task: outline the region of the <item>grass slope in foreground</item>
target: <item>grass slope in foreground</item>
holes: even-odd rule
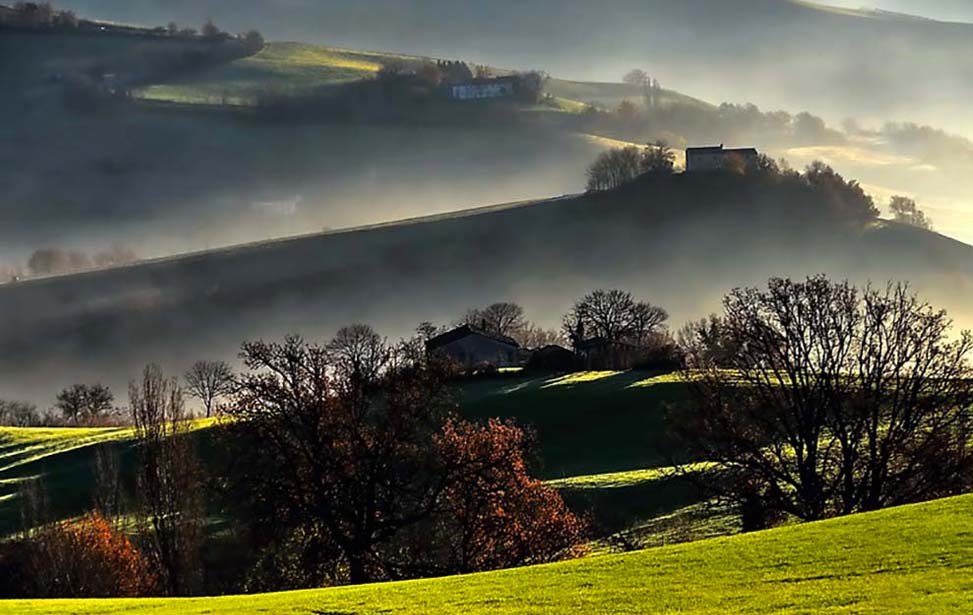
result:
[[[192,599],[76,601],[12,601],[0,609],[21,614],[104,613],[152,614],[251,613],[392,613],[396,614],[563,613],[643,614],[648,613],[718,614],[922,613],[968,613],[973,605],[973,495],[827,521],[616,556],[596,557],[564,563],[460,577],[263,595]]]

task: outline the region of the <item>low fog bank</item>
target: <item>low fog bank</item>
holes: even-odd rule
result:
[[[814,203],[730,176],[702,181],[678,175],[627,196],[593,195],[429,222],[318,236],[122,269],[24,283],[0,288],[0,390],[5,398],[24,398],[47,406],[56,390],[75,381],[101,381],[120,391],[145,362],[160,362],[170,373],[179,373],[197,359],[233,359],[242,341],[256,338],[275,339],[294,331],[314,340],[326,340],[342,325],[359,320],[370,323],[392,339],[409,335],[421,320],[448,324],[470,307],[500,300],[521,302],[532,321],[554,328],[575,299],[594,288],[622,287],[671,311],[673,327],[716,310],[722,295],[736,285],[763,284],[771,275],[803,276],[820,272],[860,282],[905,279],[935,304],[948,308],[961,324],[973,324],[967,307],[973,296],[973,248],[934,234],[885,222],[864,231],[809,224],[804,213]]]
[[[98,248],[118,241],[133,247],[144,258],[225,245],[444,212],[491,203],[530,199],[580,190],[586,166],[601,148],[575,136],[512,126],[478,127],[386,125],[309,125],[251,122],[243,125],[231,119],[128,112],[107,120],[83,117],[40,135],[25,128],[0,145],[0,180],[4,185],[4,205],[0,212],[0,260],[24,262],[31,251],[43,247]]]

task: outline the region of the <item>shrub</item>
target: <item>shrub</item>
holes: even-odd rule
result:
[[[80,519],[53,524],[31,531],[22,539],[7,543],[0,550],[0,596],[28,598],[83,598],[138,597],[152,594],[156,587],[156,579],[146,560],[129,539],[99,514],[93,513]]]

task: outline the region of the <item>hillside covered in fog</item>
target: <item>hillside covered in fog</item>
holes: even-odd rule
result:
[[[931,301],[946,308],[964,325],[971,322],[967,307],[973,296],[973,248],[936,234],[883,221],[861,223],[845,220],[843,190],[811,189],[793,179],[682,174],[648,178],[620,190],[346,232],[332,233],[193,255],[106,271],[36,280],[0,287],[2,386],[9,395],[42,398],[51,389],[50,374],[65,382],[96,378],[121,386],[143,362],[156,361],[176,370],[201,357],[233,358],[241,341],[299,332],[313,339],[327,339],[339,326],[354,321],[368,321],[392,338],[408,335],[421,320],[447,324],[471,306],[509,299],[524,305],[530,318],[547,327],[556,327],[574,299],[593,288],[624,287],[671,311],[673,327],[716,310],[719,298],[733,286],[759,283],[774,275],[800,276],[821,272],[862,282],[907,279]]]

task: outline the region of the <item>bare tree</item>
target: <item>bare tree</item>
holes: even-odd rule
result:
[[[114,395],[108,387],[100,384],[90,385],[76,384],[63,390],[58,394],[55,406],[62,414],[64,419],[76,425],[88,423],[108,413],[113,409]]]
[[[528,324],[524,316],[524,309],[519,305],[512,302],[497,302],[483,308],[475,308],[468,310],[462,319],[464,323],[480,328],[491,334],[519,339]]]
[[[118,456],[111,444],[107,444],[97,447],[94,460],[95,492],[94,499],[95,509],[104,518],[116,524],[120,521],[124,505]]]
[[[973,487],[973,452],[971,448],[973,384],[967,357],[973,345],[969,332],[952,335],[950,319],[898,284],[880,291],[814,277],[802,282],[772,278],[767,289],[736,289],[725,298],[720,335],[734,350],[720,362],[703,363],[692,382],[693,410],[674,417],[675,428],[694,455],[717,463],[722,470],[721,480],[707,483],[738,503],[751,516],[750,529],[764,526],[768,518],[787,513],[808,521],[961,493]]]
[[[228,364],[222,361],[208,361],[203,360],[195,362],[184,376],[187,386],[187,392],[192,396],[200,400],[204,406],[207,418],[211,417],[219,399],[233,391],[234,377],[232,370]]]
[[[664,140],[659,140],[654,143],[647,145],[643,153],[640,165],[640,169],[642,173],[660,174],[665,175],[673,173],[675,161],[675,154]]]
[[[890,201],[889,208],[894,217],[894,221],[927,230],[932,230],[932,220],[921,210],[913,199],[901,196],[893,196]]]
[[[599,337],[611,342],[625,342],[635,344],[644,344],[654,334],[660,330],[668,319],[668,313],[663,309],[646,302],[637,301],[630,292],[619,290],[595,290],[579,300],[564,319],[563,326],[566,335],[578,341],[588,338]]]
[[[631,70],[624,75],[623,82],[629,85],[640,86],[644,86],[649,83],[650,79],[648,74],[644,70],[636,68]]]
[[[569,342],[562,331],[555,329],[545,329],[534,324],[528,324],[520,335],[519,341],[524,348],[536,349],[551,345],[567,346]]]
[[[18,401],[10,401],[0,400],[0,425],[4,425],[14,427],[30,427],[39,426],[43,420],[35,405],[28,402]]]
[[[131,382],[129,389],[129,400],[138,448],[138,462],[136,466],[136,525],[139,542],[159,575],[161,585],[167,595],[191,595],[199,589],[201,572],[199,554],[203,520],[198,467],[188,435],[190,425],[185,412],[182,393],[175,379],[167,379],[158,366],[149,365],[145,369],[139,382]]]
[[[634,146],[612,149],[601,154],[589,168],[587,188],[588,191],[603,191],[617,188],[636,179],[642,173],[642,154],[638,148]]]
[[[391,351],[381,336],[371,326],[359,323],[341,328],[325,348],[330,365],[341,379],[358,386],[375,382],[385,367],[387,367],[391,359]]]

